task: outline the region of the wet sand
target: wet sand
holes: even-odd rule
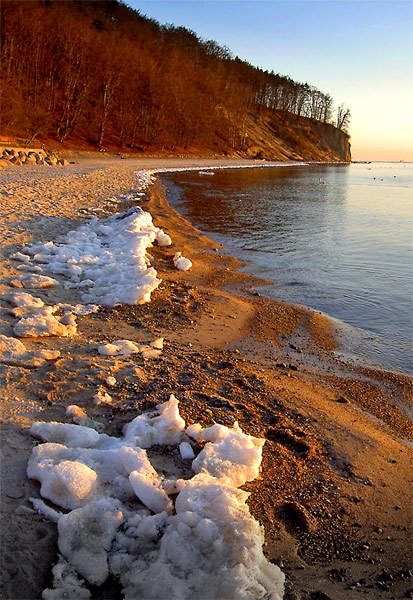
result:
[[[287,303],[268,300],[259,295],[259,281],[237,271],[239,261],[216,252],[218,245],[201,234],[168,205],[162,184],[157,181],[140,204],[152,214],[156,224],[172,236],[173,247],[151,249],[152,263],[163,281],[149,304],[135,306],[121,305],[78,319],[78,334],[72,338],[47,338],[24,341],[28,350],[43,348],[60,349],[60,360],[31,369],[0,364],[2,403],[2,582],[4,599],[34,600],[50,582],[50,570],[57,557],[56,526],[34,512],[27,498],[38,495],[38,484],[26,478],[25,469],[34,441],[26,430],[34,420],[68,421],[64,408],[74,402],[86,410],[89,417],[104,423],[106,433],[118,436],[123,425],[144,410],[150,409],[173,393],[180,399],[180,410],[187,423],[200,422],[205,426],[217,421],[229,426],[236,419],[247,433],[265,438],[261,478],[244,486],[250,493],[249,510],[265,526],[266,556],[281,566],[287,577],[286,600],[359,598],[361,594],[380,599],[410,597],[411,533],[410,445],[412,426],[406,415],[411,398],[411,378],[347,364],[337,358],[338,339],[332,322],[318,314]],[[18,272],[7,256],[29,242],[51,240],[76,227],[91,214],[105,215],[128,208],[128,204],[107,201],[111,196],[134,189],[134,173],[138,168],[163,167],[179,161],[162,159],[123,160],[105,157],[98,160],[76,158],[77,164],[62,168],[22,167],[2,172],[1,294],[8,294],[10,281]],[[117,359],[98,356],[95,345],[118,338],[140,342],[163,336],[166,348],[158,360],[150,362],[134,356],[134,371]],[[111,390],[114,406],[91,406],[90,398],[109,375],[115,373],[119,384]],[[53,288],[34,292],[48,302],[78,302],[75,291]],[[172,258],[177,249],[194,262],[193,270],[184,273],[173,268]],[[1,300],[0,333],[12,336],[12,320]],[[94,592],[94,598],[119,598],[119,590],[109,584]],[[206,166],[220,161],[192,160],[178,162],[179,166]]]

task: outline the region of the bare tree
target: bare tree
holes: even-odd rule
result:
[[[348,132],[351,115],[350,109],[349,108],[345,108],[343,104],[342,104],[338,107],[337,112],[337,120],[336,125],[337,129],[347,132]]]

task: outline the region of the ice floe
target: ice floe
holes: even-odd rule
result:
[[[28,475],[41,483],[40,495],[54,504],[54,508],[39,499],[33,499],[33,506],[58,525],[60,559],[53,571],[53,589],[44,590],[43,599],[72,598],[91,598],[87,585],[102,585],[108,577],[118,578],[125,600],[170,598],[180,600],[204,597],[207,589],[209,599],[254,600],[280,600],[283,596],[284,577],[279,568],[266,560],[262,551],[263,529],[251,515],[246,504],[248,493],[240,490],[238,486],[258,476],[263,440],[247,435],[236,425],[231,429],[221,426],[192,428],[204,446],[189,441],[185,424],[179,413],[177,399],[172,396],[169,401],[157,407],[157,412],[140,415],[125,427],[122,438],[115,438],[81,426],[55,423],[34,423],[30,432],[45,442],[34,449],[27,470]],[[167,445],[170,452],[179,451],[184,460],[193,460],[194,474],[190,479],[181,479],[178,473],[157,472],[145,449]]]

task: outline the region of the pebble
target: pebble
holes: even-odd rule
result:
[[[341,396],[337,398],[337,401],[338,403],[349,404],[351,403],[349,399],[348,398],[344,396]]]
[[[24,495],[23,493],[16,490],[16,491],[11,490],[11,491],[6,492],[6,496],[13,499],[18,499],[23,497]]]

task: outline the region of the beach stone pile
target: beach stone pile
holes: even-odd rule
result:
[[[10,165],[12,166],[33,165],[60,166],[66,166],[70,163],[67,159],[59,158],[55,155],[46,153],[46,151],[42,149],[38,150],[19,150],[11,148],[13,149],[4,149],[0,157],[0,168],[4,168]]]

